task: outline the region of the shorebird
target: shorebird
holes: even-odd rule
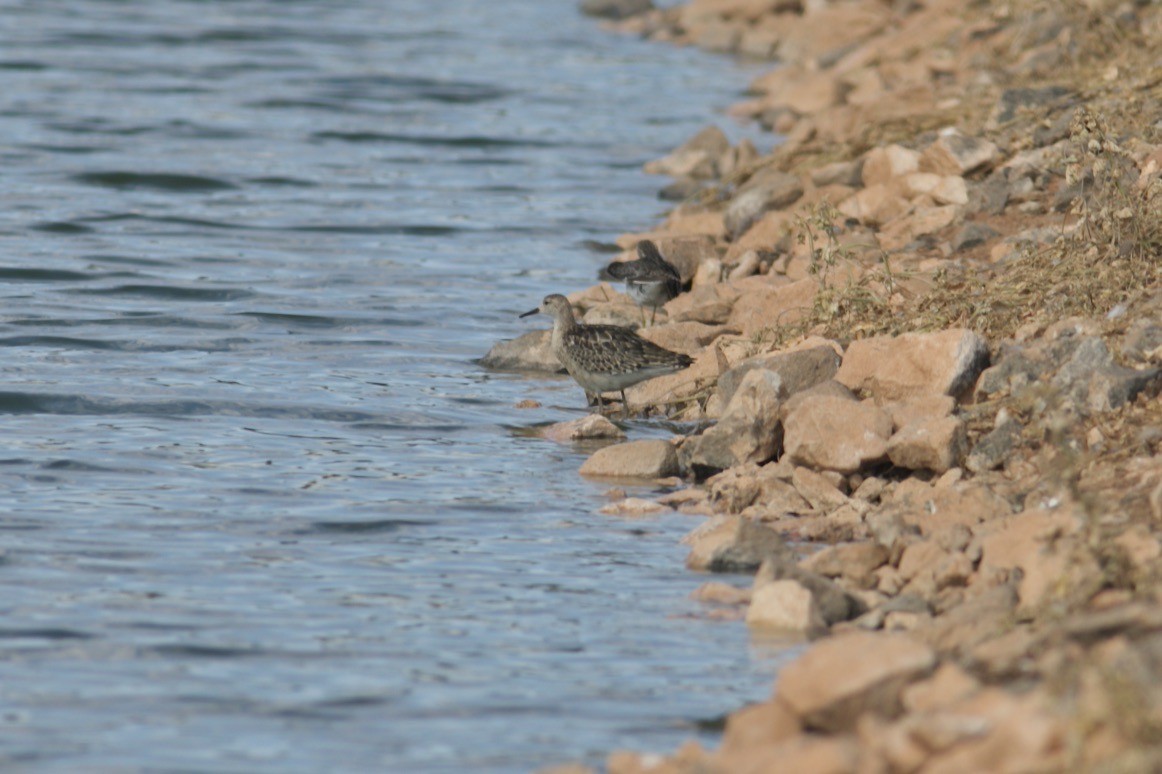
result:
[[[665,303],[679,294],[682,285],[681,276],[675,267],[663,258],[655,243],[649,240],[643,240],[637,243],[638,259],[630,262],[613,262],[605,269],[612,278],[624,280],[627,294],[642,307],[642,321],[645,328],[644,306],[652,307],[650,322],[651,326],[656,316],[657,307]]]
[[[689,356],[668,350],[642,338],[628,328],[611,325],[589,325],[576,322],[570,303],[562,294],[552,294],[545,297],[540,306],[519,316],[523,318],[539,313],[550,315],[554,322],[551,344],[553,350],[568,372],[583,388],[591,406],[595,397],[599,412],[603,407],[602,392],[620,391],[625,416],[629,413],[624,389],[640,382],[686,368],[694,362]]]

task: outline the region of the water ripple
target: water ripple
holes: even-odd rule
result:
[[[113,170],[114,171],[90,172],[74,175],[72,179],[85,184],[121,190],[128,189],[146,189],[178,193],[200,193],[214,191],[231,190],[238,187],[233,184],[217,178],[189,174],[167,173],[147,173]]]

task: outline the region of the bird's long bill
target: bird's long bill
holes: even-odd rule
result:
[[[531,316],[540,312],[539,307],[533,309],[518,316],[519,318],[523,318]]]

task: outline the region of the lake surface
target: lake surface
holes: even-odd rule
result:
[[[475,362],[494,342],[545,324],[515,319],[547,293],[586,287],[608,257],[587,245],[653,225],[664,210],[640,167],[712,121],[752,74],[729,61],[604,33],[569,1],[439,0],[257,2],[27,0],[5,3],[0,18],[0,428],[0,763],[6,771],[524,771],[574,758],[598,764],[612,748],[668,749],[699,732],[696,723],[768,694],[776,659],[751,649],[743,624],[707,622],[687,594],[704,579],[685,573],[678,538],[698,522],[682,515],[627,521],[597,514],[606,488],[575,475],[584,451],[529,437],[530,426],[581,416],[585,397],[572,382],[484,372]],[[636,421],[630,437],[666,437],[666,427]],[[525,397],[543,401],[541,410],[515,409]]]

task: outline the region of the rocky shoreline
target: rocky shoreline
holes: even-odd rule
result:
[[[617,28],[659,40],[781,61],[734,111],[787,137],[766,157],[710,128],[646,170],[674,178],[662,193],[680,203],[656,230],[619,238],[628,260],[638,239],[653,239],[689,285],[641,335],[696,360],[691,368],[628,389],[630,407],[706,426],[703,432],[666,441],[629,441],[602,448],[584,464],[586,476],[682,477],[695,484],[653,501],[629,497],[608,510],[631,515],[670,507],[708,517],[687,539],[693,571],[754,573],[751,589],[710,581],[698,592],[711,614],[742,617],[757,631],[796,632],[814,643],[779,674],[771,699],[731,714],[719,750],[690,743],[668,756],[619,751],[608,758],[609,772],[740,772],[1148,771],[1162,769],[1162,307],[1162,8],[1148,2],[990,2],[843,0],[695,0],[664,11],[627,3]],[[635,325],[639,309],[616,288],[603,282],[569,297],[585,322]],[[545,332],[499,344],[484,361],[494,367],[556,371]],[[558,440],[617,436],[618,428],[598,416],[550,430]]]

